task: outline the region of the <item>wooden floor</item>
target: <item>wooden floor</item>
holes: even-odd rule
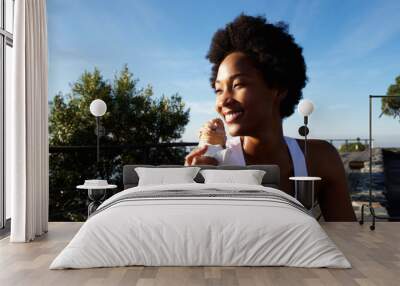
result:
[[[11,244],[7,238],[0,241],[0,286],[35,285],[71,286],[80,285],[165,285],[169,286],[188,285],[304,285],[400,285],[400,222],[379,222],[375,231],[369,231],[369,224],[361,226],[357,223],[322,223],[323,227],[344,253],[354,267],[348,270],[336,269],[315,269],[280,267],[130,267],[75,270],[48,270],[49,264],[73,236],[80,227],[81,223],[50,223],[49,233],[41,238],[31,243]]]

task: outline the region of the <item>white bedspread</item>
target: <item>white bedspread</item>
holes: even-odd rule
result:
[[[50,265],[50,269],[103,267],[135,265],[158,266],[267,266],[319,267],[350,268],[351,265],[314,218],[291,205],[257,198],[213,197],[184,197],[180,198],[158,198],[122,201],[111,205],[88,219],[72,240]],[[193,184],[136,187],[126,190],[115,195],[103,203],[99,209],[132,192],[179,190],[204,190],[204,188],[216,188],[220,190],[262,190],[271,194],[277,194],[298,203],[295,199],[279,190],[260,186],[231,184]]]

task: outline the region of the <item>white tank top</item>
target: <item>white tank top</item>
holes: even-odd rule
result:
[[[220,165],[234,165],[245,166],[246,164],[243,152],[241,143],[240,136],[236,136],[228,139],[226,143],[226,152]],[[284,138],[288,147],[293,164],[294,172],[294,176],[308,176],[308,173],[304,155],[296,139],[290,137],[284,136]]]

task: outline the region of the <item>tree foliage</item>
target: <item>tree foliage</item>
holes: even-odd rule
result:
[[[356,142],[352,143],[342,144],[339,148],[339,152],[357,152],[364,151],[366,149],[366,145],[365,145],[360,142]]]
[[[71,92],[67,94],[58,93],[50,103],[49,128],[49,146],[95,146],[97,137],[95,133],[96,121],[89,109],[90,103],[95,99],[103,99],[107,105],[107,113],[100,119],[105,132],[101,138],[101,176],[122,188],[122,165],[127,164],[182,164],[186,150],[169,148],[138,150],[104,148],[108,146],[117,146],[133,144],[138,145],[154,144],[175,141],[179,140],[189,119],[189,112],[182,99],[178,94],[156,98],[150,85],[143,88],[138,88],[138,81],[125,65],[112,81],[105,80],[98,68],[91,72],[86,71],[71,86]],[[51,152],[50,157],[50,220],[84,220],[86,213],[86,202],[87,194],[83,191],[78,191],[74,188],[86,179],[94,178],[97,170],[95,147],[79,151]]]
[[[398,117],[400,122],[400,76],[399,76],[395,79],[395,83],[389,86],[389,87],[386,94],[388,96],[397,96],[395,97],[386,97],[382,98],[381,110],[382,112],[380,116],[384,115],[396,118]]]

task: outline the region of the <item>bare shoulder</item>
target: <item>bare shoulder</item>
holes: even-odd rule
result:
[[[330,176],[342,171],[343,165],[341,158],[338,151],[334,145],[329,142],[325,140],[317,139],[307,139],[307,165],[318,174],[326,176]],[[304,153],[304,141],[306,140],[300,139],[296,139]]]

